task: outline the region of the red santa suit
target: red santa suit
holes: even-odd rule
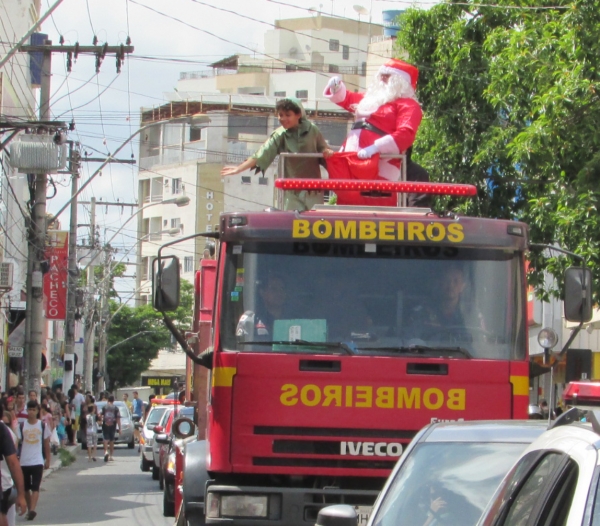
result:
[[[332,93],[330,85],[324,90],[324,96],[348,111],[355,114],[355,122],[342,147],[341,152],[358,152],[370,147],[371,151],[369,157],[375,153],[384,154],[397,154],[405,152],[413,143],[422,118],[422,111],[420,105],[414,98],[400,97],[383,104],[373,111],[362,113],[358,106],[364,97],[366,93],[349,92],[341,81],[336,92]],[[419,71],[413,66],[397,59],[391,59],[381,67],[378,74],[401,75],[415,89]],[[400,180],[400,164],[398,159],[379,159],[379,178],[392,181]]]

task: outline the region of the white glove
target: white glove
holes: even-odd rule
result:
[[[372,157],[374,155],[379,152],[378,147],[374,144],[358,151],[357,155],[359,159],[368,159]]]
[[[340,77],[336,76],[333,77],[329,79],[327,86],[326,84],[326,90],[329,89],[330,93],[333,94],[337,93],[340,89],[342,84]]]

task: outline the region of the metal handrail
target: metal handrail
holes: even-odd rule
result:
[[[280,153],[278,164],[277,175],[284,179],[284,163],[287,158],[323,158],[323,153]],[[400,159],[400,177],[399,181],[404,182],[407,180],[407,158],[405,154],[382,154],[379,159]],[[284,203],[283,191],[278,191],[276,198],[276,206],[282,210]],[[408,196],[405,194],[398,194],[398,206],[406,208]]]

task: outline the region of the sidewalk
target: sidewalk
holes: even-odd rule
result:
[[[55,471],[62,467],[62,463],[61,458],[59,454],[53,455],[51,457],[50,469],[44,470],[42,480],[43,480]],[[81,449],[81,443],[73,446],[67,446],[64,448],[71,453],[77,456],[77,451]]]

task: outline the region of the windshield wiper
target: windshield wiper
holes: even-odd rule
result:
[[[298,339],[291,341],[257,341],[241,342],[241,345],[284,345],[293,346],[316,347],[335,349],[340,349],[349,355],[354,355],[355,353],[352,348],[343,342],[314,342]]]
[[[359,351],[365,350],[374,351],[381,351],[396,352],[406,354],[422,355],[427,354],[441,355],[442,356],[447,353],[458,354],[470,359],[473,357],[468,350],[462,347],[435,347],[420,345],[412,345],[408,346],[388,347],[360,347],[356,349]]]

